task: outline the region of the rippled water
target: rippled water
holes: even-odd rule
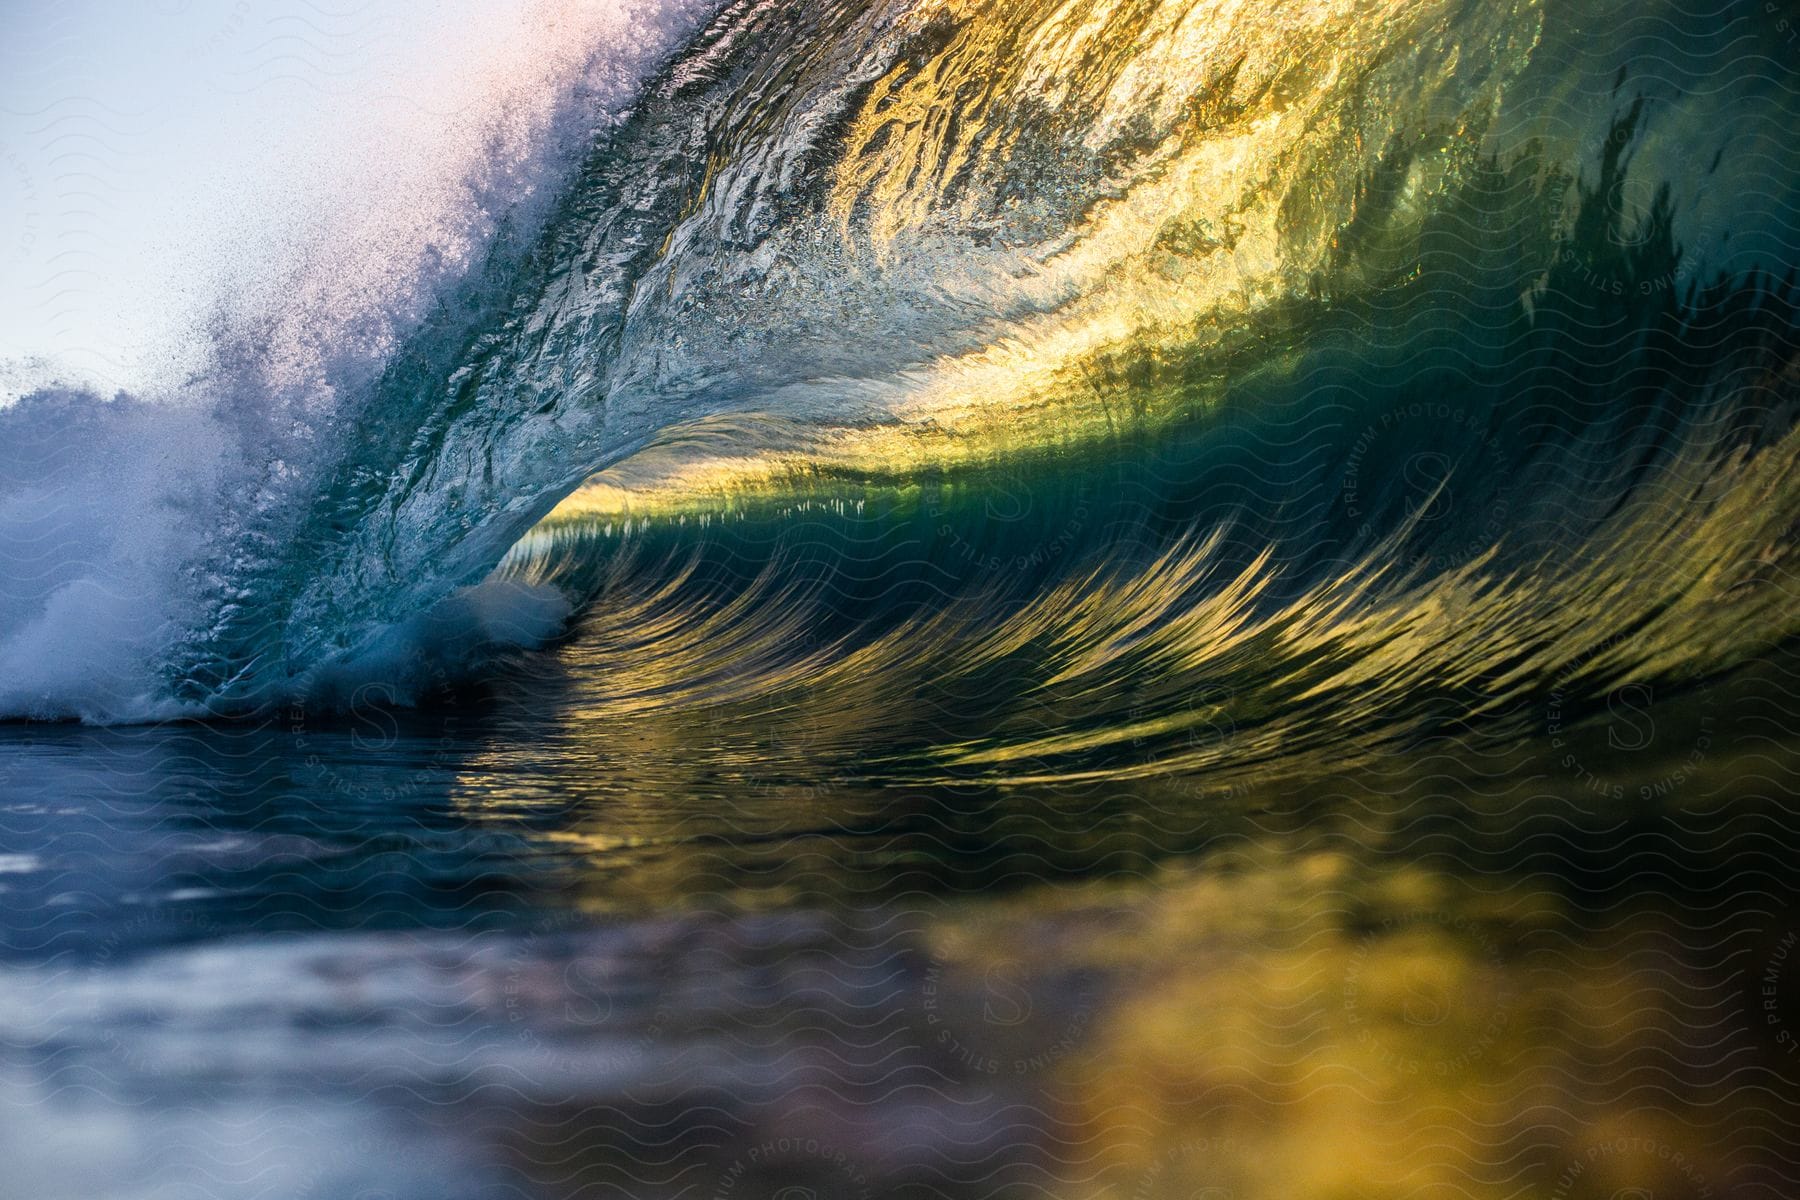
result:
[[[1800,1194],[1796,670],[1800,631],[1800,172],[1791,149],[1800,85],[1779,6],[1354,0],[829,3],[786,5],[648,6],[668,56],[617,55],[603,111],[566,114],[574,160],[540,163],[546,195],[462,222],[484,246],[371,336],[359,310],[270,312],[230,313],[192,394],[152,401],[46,389],[0,412],[0,1177],[0,1193],[42,1200],[163,1197],[940,1197],[1699,1200]]]
[[[6,962],[0,972],[9,1193],[24,1196],[1402,1195],[1450,1186],[1474,1195],[1780,1196],[1787,1191],[1800,1062],[1794,1039],[1794,746],[1771,717],[1790,673],[1766,668],[1657,704],[1650,745],[1621,753],[1642,720],[1624,709],[1524,747],[1445,736],[1389,760],[1265,786],[1189,774],[1055,786],[882,782],[842,771],[843,742],[792,743],[793,713],[751,702],[615,722],[581,720],[580,669],[595,649],[579,639],[491,694],[423,715],[368,707],[333,725],[294,712],[253,727],[13,728],[0,739]]]

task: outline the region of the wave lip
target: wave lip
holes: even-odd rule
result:
[[[1098,588],[1181,561],[1229,526],[1242,554],[1153,585],[1173,596],[1239,586],[1274,612],[1308,594],[1350,632],[1402,595],[1447,595],[1480,562],[1516,588],[1517,542],[1586,562],[1570,594],[1600,593],[1640,577],[1612,536],[1622,527],[1675,556],[1673,490],[1744,487],[1781,456],[1792,350],[1791,288],[1776,278],[1800,228],[1800,183],[1765,152],[1800,94],[1763,59],[1744,71],[1744,37],[1762,17],[1743,5],[1716,31],[1673,6],[1625,18],[1607,4],[1267,0],[1242,7],[889,4],[729,5],[645,81],[628,110],[596,133],[550,203],[498,228],[481,261],[454,276],[379,365],[336,378],[323,416],[241,395],[213,409],[217,492],[243,490],[199,539],[150,556],[174,564],[117,660],[143,660],[151,682],[131,704],[233,713],[377,678],[453,672],[555,631],[553,588],[585,604],[598,567],[532,557],[601,509],[726,518],[744,496],[766,509],[786,491],[838,507],[951,474],[992,489],[995,465],[1125,444],[1148,458],[1164,450],[1241,487],[1170,479],[1154,509],[1185,514],[1175,540],[1046,538]],[[1748,572],[1787,553],[1713,531],[1712,570]],[[1615,605],[1621,628],[1676,600],[1646,585]],[[46,674],[5,693],[47,715],[62,684]],[[72,591],[58,609],[66,627],[120,619]],[[1684,52],[1631,77],[1646,28]],[[1028,573],[1055,602],[1085,612],[1076,582]],[[1392,417],[1427,404],[1458,415],[1450,429]],[[1747,197],[1727,238],[1719,229],[1718,188]],[[1007,524],[1017,496],[988,493],[983,519]],[[613,556],[620,548],[580,533],[559,543]],[[1508,505],[1445,521],[1473,496]],[[18,651],[33,663],[56,657],[55,639]],[[1269,574],[1225,584],[1249,561]],[[1609,499],[1591,511],[1570,487]]]

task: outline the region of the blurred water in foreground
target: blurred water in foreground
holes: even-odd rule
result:
[[[1770,716],[1792,677],[1780,663],[1651,706],[1604,711],[1533,743],[1427,742],[1383,762],[1266,788],[1194,775],[1054,786],[933,786],[848,780],[840,768],[856,731],[797,704],[735,707],[598,727],[578,719],[579,695],[539,662],[491,694],[411,716],[365,706],[333,726],[290,713],[257,727],[13,727],[0,734],[0,855],[5,961],[0,971],[0,1192],[19,1197],[950,1196],[1187,1197],[1776,1197],[1794,1194],[1800,1019],[1792,800],[1800,757]],[[556,660],[579,668],[580,641]]]

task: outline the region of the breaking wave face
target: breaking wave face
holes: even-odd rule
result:
[[[0,604],[0,712],[119,721],[337,702],[371,679],[401,697],[500,671],[495,653],[571,632],[581,712],[593,719],[802,693],[883,744],[890,770],[953,778],[1070,779],[1325,760],[1469,726],[1537,733],[1601,695],[1698,682],[1794,636],[1799,370],[1795,260],[1800,241],[1800,80],[1778,12],[1758,0],[1703,10],[1619,0],[1262,0],[1243,3],[897,0],[891,3],[733,4],[658,63],[614,121],[574,122],[588,141],[571,167],[540,162],[555,199],[494,223],[478,263],[440,279],[374,364],[278,385],[255,320],[225,323],[211,405],[177,409],[45,393],[0,415],[0,547],[15,565]]]

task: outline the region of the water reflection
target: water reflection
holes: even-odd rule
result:
[[[333,726],[7,731],[0,1059],[8,1141],[34,1196],[494,1195],[773,1196],[801,1186],[818,1195],[1379,1196],[1453,1191],[1474,1196],[1779,1195],[1800,1082],[1791,824],[1782,808],[1800,762],[1758,724],[1788,676],[1774,667],[1659,705],[1660,751],[1610,754],[1604,712],[1540,740],[1428,743],[1374,768],[1264,786],[1243,778],[1178,777],[1080,787],[941,786],[854,778],[828,736],[786,743],[790,707],[596,723],[578,693],[491,696],[426,716],[369,711]],[[1716,739],[1696,763],[1686,744],[1703,727]]]

